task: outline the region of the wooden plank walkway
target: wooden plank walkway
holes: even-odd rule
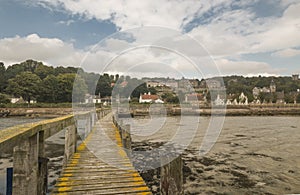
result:
[[[118,129],[112,124],[112,114],[109,114],[99,121],[90,134],[85,140],[77,149],[77,151],[69,161],[67,165],[63,170],[61,175],[55,187],[52,191],[52,194],[100,194],[106,195],[115,194],[128,194],[145,195],[152,194],[142,178],[136,170],[135,170],[123,148],[121,138]]]

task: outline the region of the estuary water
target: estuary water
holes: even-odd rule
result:
[[[198,118],[191,116],[185,116],[185,120],[181,117],[167,117],[165,121],[156,119],[160,124],[151,123],[156,118],[141,118],[131,121],[133,141],[162,142],[168,143],[174,142],[186,144],[183,140],[190,140],[191,144],[186,149],[183,153],[184,167],[184,181],[185,194],[300,194],[300,117],[279,116],[237,117],[226,117],[219,136],[216,142],[208,153],[203,156],[200,155],[200,146],[204,141],[204,137],[209,125],[214,126],[211,117],[204,117]],[[215,129],[210,129],[212,137],[217,136],[218,131]],[[194,128],[195,120],[198,124],[196,132]]]
[[[43,118],[32,118],[24,117],[20,117],[14,118],[16,117],[11,117],[1,118],[0,116],[0,130],[3,129],[13,126],[14,126],[27,123],[32,123],[37,122],[43,120],[45,119]]]
[[[295,194],[300,193],[300,117],[281,116],[263,117],[226,117],[219,136],[216,142],[208,153],[201,157],[199,152],[203,139],[208,128],[213,122],[210,117],[206,117],[196,118],[192,116],[186,116],[183,121],[182,117],[176,116],[177,117],[155,118],[135,118],[132,122],[124,119],[124,123],[131,123],[132,138],[134,142],[170,142],[170,140],[189,145],[183,153],[185,176],[184,182],[185,194]],[[28,122],[33,122],[41,119],[0,118],[0,129],[6,127]],[[0,171],[5,179],[3,165],[8,163],[9,159],[0,159]],[[4,192],[5,181],[0,181],[0,194]],[[215,128],[210,130],[217,133]],[[56,158],[60,158],[58,153]]]

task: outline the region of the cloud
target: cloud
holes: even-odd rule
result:
[[[258,0],[246,0],[242,1],[224,0],[198,1],[194,0],[186,1],[177,0],[171,1],[166,0],[140,1],[135,0],[123,1],[114,0],[110,1],[70,0],[31,0],[31,2],[55,10],[67,11],[70,15],[79,15],[87,19],[109,20],[122,30],[151,25],[166,27],[170,30],[155,31],[157,30],[139,31],[132,30],[120,37],[111,37],[99,45],[92,45],[84,49],[75,49],[72,43],[53,38],[43,38],[35,34],[24,37],[5,38],[0,40],[0,52],[5,62],[18,62],[31,58],[55,65],[79,65],[83,59],[83,64],[90,71],[101,72],[106,64],[120,52],[124,50],[142,45],[160,44],[167,49],[163,51],[151,49],[141,50],[135,53],[129,53],[118,62],[116,67],[110,71],[126,70],[125,64],[133,65],[145,62],[149,64],[170,64],[172,68],[185,72],[192,71],[187,63],[178,57],[170,54],[169,48],[192,58],[201,58],[199,64],[206,64],[199,68],[209,74],[211,63],[203,63],[209,56],[206,50],[216,58],[222,72],[226,74],[277,74],[278,70],[273,68],[269,63],[243,60],[242,54],[247,54],[265,52],[276,52],[272,55],[283,57],[291,57],[298,54],[298,50],[292,49],[300,46],[300,2],[293,0],[278,0],[283,13],[272,16],[259,17],[253,9]],[[136,69],[142,72],[151,72],[151,65],[147,67]],[[60,24],[70,25],[74,20],[60,22]],[[158,66],[152,66],[152,69],[159,71]],[[190,41],[189,36],[195,39],[197,41]],[[205,48],[199,49],[199,44]],[[228,60],[234,58],[238,61]]]
[[[27,59],[33,59],[46,62],[53,65],[67,65],[78,66],[84,54],[80,51],[75,49],[71,43],[66,43],[59,39],[55,38],[43,38],[36,34],[31,34],[25,37],[15,36],[17,37],[9,38],[0,39],[0,46],[1,60],[7,64],[23,61]]]
[[[300,3],[289,5],[281,17],[271,17],[259,18],[252,12],[248,9],[238,10],[231,10],[224,13],[214,19],[208,24],[202,25],[192,30],[189,34],[201,42],[214,56],[230,56],[240,54],[267,52],[275,51],[279,49],[283,49],[300,46],[300,14],[299,16]]]
[[[66,25],[69,26],[75,22],[74,20],[68,20],[66,21],[59,21],[58,24]]]
[[[283,58],[288,58],[296,56],[299,56],[300,54],[300,50],[294,49],[289,49],[291,48],[287,49],[286,49],[278,51],[272,54],[274,56],[280,57]]]
[[[216,63],[220,69],[221,74],[224,75],[273,75],[280,75],[280,71],[281,70],[272,68],[272,66],[267,63],[263,62],[249,61],[233,61],[226,59],[218,59],[217,58]]]
[[[192,30],[188,34],[195,38],[215,56],[230,56],[238,54],[266,52],[275,51],[279,49],[285,49],[300,46],[300,14],[299,16],[300,5],[299,1],[293,0],[278,0],[278,7],[284,10],[281,16],[277,16],[259,17],[255,11],[255,4],[260,0],[243,0],[245,1],[225,0],[200,1],[194,0],[187,1],[175,0],[171,1],[165,0],[143,1],[132,0],[124,1],[113,0],[109,1],[67,0],[34,0],[43,6],[53,9],[61,9],[65,10],[71,14],[78,14],[88,19],[95,18],[99,20],[109,20],[122,30],[143,26],[152,25],[167,27],[184,32],[189,25],[193,26]],[[264,6],[273,6],[270,2]],[[265,9],[272,9],[272,7],[265,7]]]
[[[191,21],[196,14],[204,13],[214,7],[225,4],[230,4],[231,0],[214,0],[208,1],[188,0],[190,1],[174,0],[170,1],[166,0],[140,1],[136,0],[120,1],[116,0],[104,1],[106,0],[100,1],[78,0],[77,1],[71,0],[32,0],[33,5],[34,4],[38,3],[44,7],[48,7],[51,9],[62,9],[66,10],[72,14],[79,14],[89,19],[94,18],[101,20],[109,20],[111,21],[122,30],[147,25],[155,25],[178,29]]]

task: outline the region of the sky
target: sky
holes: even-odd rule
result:
[[[238,75],[251,76],[264,75],[269,76],[288,75],[300,73],[300,1],[296,0],[154,0],[148,1],[130,0],[0,0],[0,59],[6,66],[30,59],[41,61],[48,65],[57,66],[72,66],[81,67],[88,71],[128,74],[136,76],[206,77],[220,75]]]

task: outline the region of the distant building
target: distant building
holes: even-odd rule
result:
[[[190,79],[189,81],[192,87],[194,88],[198,88],[199,86],[199,80],[195,79]]]
[[[294,74],[293,76],[292,74],[292,78],[294,81],[298,81],[299,79],[299,74]]]
[[[241,105],[248,105],[249,101],[248,103],[248,97],[242,92],[240,96],[239,97],[239,102],[237,102]]]
[[[253,96],[256,98],[258,97],[261,91],[261,89],[262,88],[254,87],[252,91]]]
[[[258,88],[260,87],[254,87],[252,91],[253,96],[255,99],[258,98],[259,94],[262,93],[275,93],[276,91],[276,85],[273,79],[272,80],[270,84],[270,85],[269,89],[268,87]]]
[[[272,80],[270,84],[270,91],[271,93],[275,93],[276,91],[276,85],[273,79]]]
[[[218,106],[225,105],[225,101],[226,101],[224,97],[221,97],[218,93],[216,100],[214,100],[214,104]]]
[[[11,103],[16,104],[27,103],[34,104],[38,102],[35,100],[30,100],[30,102],[26,101],[21,97],[18,98],[14,97],[10,99]]]
[[[195,93],[191,94],[186,94],[185,97],[185,102],[188,103],[198,103],[202,104],[206,102],[206,100],[203,94]]]
[[[157,81],[156,81],[147,81],[146,84],[148,88],[153,87],[159,87],[163,85],[159,82]]]
[[[15,104],[16,103],[25,103],[25,102],[22,97],[20,97],[18,98],[14,97],[10,99],[11,103]]]
[[[280,92],[276,92],[276,103],[281,103],[279,104],[285,103],[285,96],[284,91]]]
[[[215,79],[208,79],[205,81],[206,83],[207,88],[212,89],[220,89],[222,87],[221,82]]]
[[[178,82],[174,80],[167,80],[165,83],[166,86],[172,88],[173,89],[177,89],[178,87]]]
[[[86,94],[85,97],[85,103],[101,103],[101,99],[100,94],[98,95],[94,95]]]
[[[159,97],[158,95],[151,95],[150,91],[147,95],[146,93],[142,95],[141,93],[139,100],[139,103],[164,103]]]

